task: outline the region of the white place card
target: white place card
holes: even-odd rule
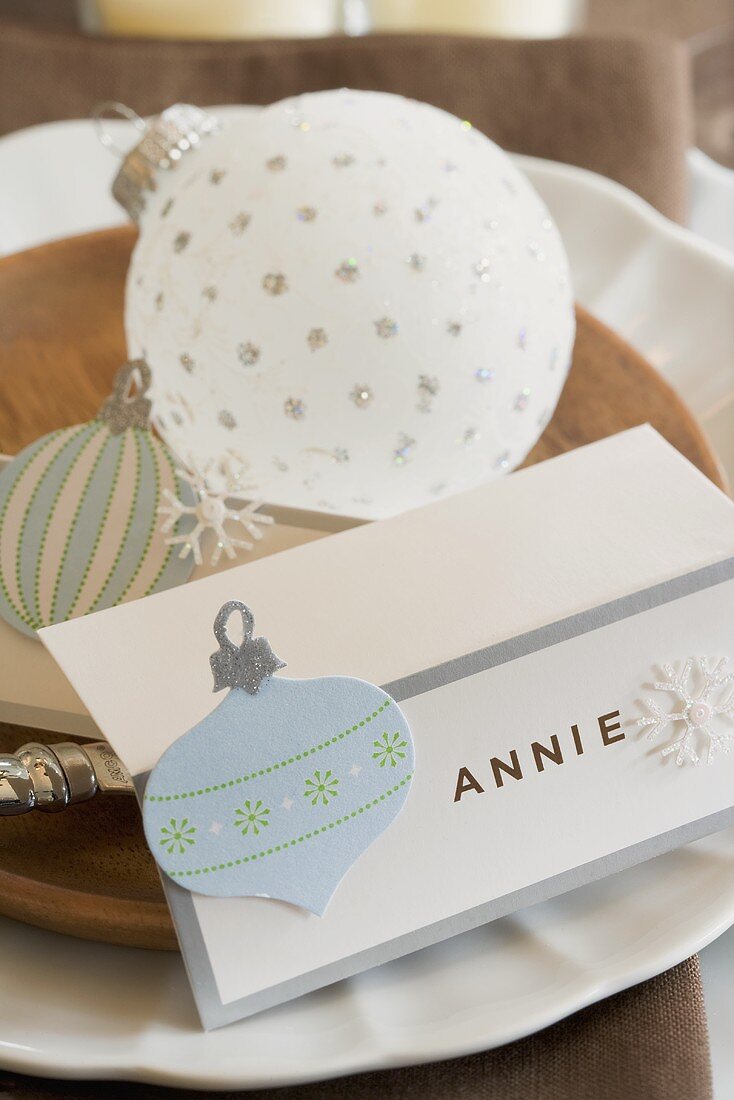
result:
[[[410,725],[415,745],[415,776],[402,813],[345,875],[322,918],[272,898],[210,898],[164,881],[204,1027],[225,1024],[664,852],[734,822],[734,754],[727,754],[734,710],[724,657],[734,663],[734,504],[648,427],[642,427],[541,464],[497,482],[377,524],[354,529],[155,596],[41,631],[45,643],[140,786],[167,747],[214,709],[208,658],[214,647],[210,624],[222,603],[241,598],[255,611],[257,629],[288,662],[287,676],[354,675],[383,686],[398,701]],[[195,806],[205,828],[206,798]]]

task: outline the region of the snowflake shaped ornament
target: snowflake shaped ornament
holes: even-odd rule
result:
[[[216,540],[210,560],[212,567],[217,565],[223,552],[229,559],[234,559],[238,550],[251,551],[255,543],[235,536],[226,528],[226,524],[238,524],[257,542],[264,536],[258,525],[270,525],[274,523],[273,517],[257,513],[263,502],[259,501],[233,508],[228,492],[215,492],[210,489],[205,476],[197,472],[191,473],[179,469],[176,474],[194,490],[198,501],[193,505],[186,505],[168,489],[163,490],[165,501],[157,510],[167,518],[161,527],[162,533],[167,534],[184,514],[195,516],[196,524],[189,533],[165,538],[166,545],[181,545],[179,557],[185,558],[192,553],[197,566],[203,564],[202,540],[208,530],[213,530]]]
[[[638,725],[647,729],[647,739],[653,740],[670,727],[683,726],[682,733],[662,749],[662,757],[676,754],[676,765],[681,766],[687,762],[697,765],[700,761],[698,749],[703,744],[707,754],[707,763],[711,764],[717,752],[729,753],[732,745],[732,735],[719,731],[720,719],[734,719],[734,687],[727,694],[721,689],[734,681],[734,671],[727,671],[728,658],[717,659],[699,657],[687,659],[679,673],[670,663],[662,666],[667,679],[653,683],[656,690],[670,693],[682,704],[679,709],[664,708],[650,698],[644,702],[651,714],[638,719]]]

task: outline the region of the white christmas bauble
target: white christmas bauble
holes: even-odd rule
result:
[[[501,149],[466,122],[429,105],[386,94],[344,90],[304,95],[249,114],[203,140],[170,171],[158,173],[156,190],[147,198],[127,283],[126,326],[131,357],[144,354],[154,369],[154,407],[168,444],[220,482],[219,468],[242,468],[242,492],[275,503],[377,519],[497,477],[522,462],[554,410],[569,367],[574,333],[573,299],[566,256],[557,229],[538,195]]]

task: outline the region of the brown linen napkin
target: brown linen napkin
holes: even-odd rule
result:
[[[681,44],[655,39],[592,37],[537,41],[411,35],[307,40],[260,40],[229,42],[183,42],[140,39],[91,38],[72,32],[47,30],[32,25],[0,24],[0,133],[48,120],[87,116],[96,100],[122,99],[142,114],[156,112],[176,100],[208,105],[227,102],[266,103],[304,91],[344,86],[397,92],[434,103],[472,121],[506,149],[580,165],[620,181],[674,219],[685,217],[686,183],[685,153],[689,142],[690,83],[686,51]]]
[[[593,33],[600,31],[618,34],[632,31],[665,35],[685,39],[702,32],[717,29],[734,23],[734,0],[587,0],[587,15],[584,26]]]
[[[712,1091],[707,1033],[698,962],[694,957],[660,976],[591,1007],[531,1037],[490,1052],[436,1064],[363,1074],[312,1085],[272,1090],[207,1094],[225,1100],[418,1100],[711,1100]],[[125,1084],[49,1082],[0,1074],[0,1100],[50,1100],[61,1097],[71,1100],[195,1100],[204,1093]]]

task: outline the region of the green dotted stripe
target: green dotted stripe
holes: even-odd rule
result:
[[[107,438],[103,440],[86,479],[83,490],[79,498],[72,521],[67,532],[63,551],[56,575],[53,592],[50,619],[52,623],[56,621],[58,599],[63,571],[67,561],[70,547],[84,506],[88,498],[95,475],[111,441],[112,436],[108,434]],[[69,611],[65,618],[71,618],[80,594],[82,586],[91,568],[101,535],[100,525],[92,550],[85,567],[81,584],[77,590]],[[40,587],[40,559],[36,582]],[[109,509],[111,497],[108,497],[105,512],[105,517]],[[37,604],[40,611],[40,593],[37,597]],[[95,433],[92,439],[96,438],[99,433]]]
[[[49,435],[46,440],[32,456],[25,461],[21,469],[16,474],[15,479],[6,496],[0,515],[0,529],[1,531],[10,502],[30,463],[43,453],[55,442],[65,429],[59,429]],[[8,605],[21,621],[28,625],[25,615],[19,611],[9,593],[2,568],[0,566],[0,587]]]
[[[25,620],[32,629],[37,630],[44,624],[40,621],[40,614],[34,614],[30,609],[24,596],[21,572],[22,566],[22,551],[28,520],[32,513],[37,496],[46,478],[73,444],[90,426],[85,423],[72,433],[44,469],[34,487],[25,510],[18,537],[16,552],[16,582],[21,602],[27,616]],[[52,504],[47,514],[36,558],[36,572],[34,578],[34,598],[36,611],[39,611],[38,604],[40,581],[40,564],[44,554],[46,541],[55,506],[65,486],[76,463],[90,441],[88,437],[71,465],[65,472]]]
[[[141,484],[141,469],[142,465],[137,431],[133,428],[130,433],[126,433],[123,447],[127,447],[128,441],[131,435],[135,449],[135,468],[133,492],[132,499],[124,531],[121,537],[117,553],[108,574],[107,578],[89,610],[93,612],[97,610],[103,599],[111,580],[114,576],[127,544],[128,539],[135,520]]]
[[[125,448],[124,443],[120,443],[118,447],[113,478],[110,486],[101,521],[97,530],[93,546],[74,597],[66,616],[67,620],[71,618],[75,611],[85,587],[88,577],[96,558],[97,554],[107,523],[118,484]],[[105,442],[103,450],[106,450],[109,443],[115,437],[110,434],[110,438]]]
[[[170,802],[199,796],[227,789],[282,769],[329,747],[339,742],[365,726],[378,717],[391,703],[391,699],[387,699],[379,708],[356,723],[332,737],[293,756],[275,763],[271,766],[238,777],[228,781],[181,793],[165,795],[145,795],[145,800],[152,802]]]
[[[125,588],[115,604],[123,603],[131,590],[144,565],[157,528],[158,515],[154,506],[147,533],[145,544],[140,556],[138,565]],[[154,477],[154,499],[158,501],[160,494],[160,473],[153,446],[153,438],[149,429],[133,428],[138,446],[144,442],[153,461]]]
[[[180,489],[178,476],[174,462],[168,451],[167,447],[151,435],[151,447],[155,461],[158,495],[160,495],[160,484],[159,461],[161,454],[173,477],[174,487]],[[175,553],[180,552],[180,545],[171,545],[164,556],[163,561],[155,577],[144,594],[149,595],[155,591],[160,579]],[[181,524],[180,518],[172,534],[177,534]],[[153,522],[157,530],[158,511],[156,510]]]
[[[189,877],[212,873],[251,863],[301,844],[342,825],[377,806],[406,786],[412,779],[414,773],[410,773],[397,784],[355,810],[320,827],[311,830],[297,837],[256,853],[229,861],[201,868],[166,872],[172,877]]]

